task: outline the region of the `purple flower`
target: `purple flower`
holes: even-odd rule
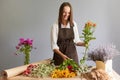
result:
[[[24,38],[20,38],[19,41],[20,39],[20,43],[21,45],[24,41]]]
[[[119,55],[120,52],[116,49],[115,45],[111,44],[107,45],[101,45],[95,49],[91,51],[88,52],[88,59],[90,60],[97,61],[97,60],[105,62],[108,60],[112,59],[114,56]]]
[[[16,45],[16,49],[19,49],[21,47],[17,46]]]
[[[27,41],[26,39],[27,44],[32,46],[33,40],[32,40],[28,38]]]
[[[21,38],[20,37],[18,45],[16,47],[17,50],[16,53],[23,53],[30,52],[32,50],[33,46],[33,40],[28,38],[27,39]]]

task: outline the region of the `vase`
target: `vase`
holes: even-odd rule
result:
[[[112,72],[112,60],[107,60],[106,62],[100,61],[96,61],[96,68],[99,69],[105,70],[108,74],[111,74]]]
[[[96,61],[96,69],[100,69],[105,70],[105,63],[102,61]]]
[[[25,56],[24,59],[25,57],[24,61],[24,65],[26,65],[30,63],[30,52],[25,52]]]

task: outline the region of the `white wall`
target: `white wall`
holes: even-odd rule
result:
[[[53,23],[57,20],[58,14],[58,9],[63,0],[0,0],[0,70],[1,70],[18,66],[23,65],[24,56],[22,55],[17,55],[19,56],[14,55],[15,49],[16,44],[17,46],[18,40],[18,39],[22,37],[26,38],[30,38],[34,40],[34,46],[38,48],[32,52],[31,55],[31,62],[34,62],[49,58],[52,58],[53,53],[52,52],[50,45],[50,30]],[[93,47],[102,43],[109,43],[111,42],[115,44],[120,51],[120,46],[119,41],[120,43],[120,38],[118,34],[120,34],[119,30],[120,22],[119,24],[120,18],[120,11],[119,9],[120,5],[120,1],[118,0],[65,0],[63,1],[68,1],[72,4],[74,13],[74,18],[75,20],[78,24],[79,33],[81,34],[83,26],[86,21],[91,20],[97,23],[97,27],[96,30],[95,35],[97,39],[96,40],[91,42],[91,47]],[[120,75],[119,64],[119,60],[120,62],[119,55],[116,59],[114,59],[113,67]],[[78,53],[80,59],[82,56],[83,48],[79,47],[77,47]],[[88,64],[93,65],[94,65],[94,62],[88,62]]]
[[[109,1],[108,2],[108,10],[107,8],[108,20],[109,24],[108,27],[109,31],[108,29],[109,33],[108,31],[109,37],[109,41],[114,43],[115,45],[116,43],[116,46],[119,50],[120,52],[120,34],[119,36],[120,32],[119,29],[120,31],[120,9],[119,11],[120,4],[120,0],[111,0]],[[119,70],[120,62],[120,56],[118,56],[114,58],[113,61],[113,67],[116,71],[117,72],[120,74],[120,68]]]

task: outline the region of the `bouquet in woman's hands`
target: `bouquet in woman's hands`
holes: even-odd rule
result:
[[[101,61],[106,62],[106,61],[111,59],[117,55],[119,55],[120,52],[116,49],[116,46],[112,44],[108,44],[108,46],[106,43],[105,45],[101,45],[97,48],[89,52],[88,53],[88,60],[99,61]]]
[[[82,36],[79,37],[82,38],[83,38],[83,42],[85,43],[85,47],[84,56],[83,56],[81,60],[80,58],[80,66],[79,71],[82,73],[87,72],[88,68],[88,67],[85,63],[85,62],[87,58],[87,52],[89,48],[90,41],[96,39],[93,35],[93,34],[95,30],[96,24],[90,21],[89,21],[87,22],[86,22],[84,27],[82,31]]]
[[[83,31],[82,29],[83,33],[82,31],[82,36],[79,37],[84,38],[84,40],[83,40],[85,44],[86,49],[90,48],[89,47],[89,42],[92,40],[96,39],[93,35],[93,34],[95,30],[96,24],[90,21],[89,21],[86,23],[85,24]]]
[[[83,30],[82,31],[82,36],[80,36],[81,39],[82,37],[85,44],[85,49],[83,58],[80,60],[80,62],[82,65],[85,61],[87,57],[87,52],[89,48],[90,41],[96,39],[93,35],[93,34],[95,30],[96,24],[90,21],[86,22]]]

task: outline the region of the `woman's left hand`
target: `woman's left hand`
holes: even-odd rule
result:
[[[78,41],[77,46],[84,46],[87,45],[83,42],[79,42]]]

